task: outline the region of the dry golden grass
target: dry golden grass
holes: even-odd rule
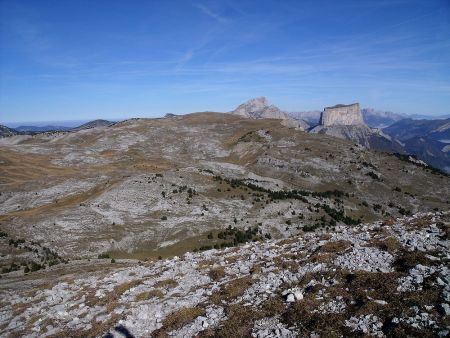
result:
[[[338,284],[326,287],[320,284],[309,288],[303,300],[295,303],[280,314],[287,325],[298,325],[301,335],[307,335],[313,330],[321,336],[352,336],[356,333],[349,332],[343,324],[348,317],[361,315],[374,314],[384,322],[388,323],[391,318],[402,316],[416,316],[411,311],[411,306],[416,305],[422,308],[426,305],[438,304],[441,291],[434,286],[432,277],[425,279],[422,292],[405,292],[400,295],[392,291],[397,289],[399,278],[407,274],[403,272],[380,273],[359,271],[353,273],[343,270],[332,271],[307,274],[300,284],[303,288],[312,279],[319,280],[333,278],[337,280]],[[325,300],[317,300],[316,296],[319,290],[324,290],[326,299],[336,299],[339,295],[347,305],[344,311],[338,314],[315,312],[319,304]],[[387,336],[394,337],[424,336],[425,337],[432,336],[430,330],[417,330],[408,325],[388,325],[383,328]],[[436,318],[443,318],[434,308],[431,313]],[[372,300],[383,300],[388,303],[383,305]]]
[[[240,296],[244,294],[245,290],[252,284],[252,278],[249,276],[245,276],[231,281],[222,286],[221,290],[219,292],[213,293],[210,297],[211,302],[215,304],[219,304],[223,301],[228,301]]]
[[[221,337],[225,338],[232,337],[251,337],[251,331],[255,321],[266,316],[267,312],[250,307],[245,307],[240,304],[231,304],[225,308],[225,312],[227,319],[217,328],[204,331],[199,334],[199,337]]]
[[[113,180],[106,184],[102,184],[84,192],[77,194],[58,198],[57,203],[52,202],[47,204],[42,205],[37,207],[25,210],[20,210],[11,212],[6,215],[0,215],[0,221],[5,220],[11,217],[11,216],[24,218],[27,219],[32,219],[38,215],[44,215],[61,211],[66,209],[72,207],[79,205],[80,203],[98,196],[102,194],[105,190],[113,185],[119,181]]]
[[[27,322],[27,328],[31,328],[35,322],[42,318],[43,317],[39,314],[35,314],[30,317],[30,318]]]
[[[343,240],[340,240],[336,241],[330,241],[321,246],[319,250],[322,252],[333,253],[337,253],[342,252],[352,247],[352,243],[349,241]]]
[[[321,234],[319,237],[320,240],[330,240],[332,238],[331,234],[325,233],[326,234]]]
[[[252,131],[250,131],[240,137],[239,138],[237,142],[263,142],[265,139],[257,134],[256,132]]]
[[[310,261],[317,263],[329,263],[333,261],[339,253],[342,253],[347,250],[351,248],[351,242],[343,240],[339,240],[337,241],[330,241],[326,243],[319,248],[311,256]]]
[[[172,279],[164,279],[166,280],[162,280],[155,283],[154,286],[156,288],[173,288],[177,286],[178,284],[179,283]]]
[[[142,283],[142,280],[138,280],[140,279],[131,281],[115,286],[112,292],[116,295],[119,296],[120,296],[124,293],[130,289],[139,285]]]
[[[149,291],[140,293],[135,297],[135,301],[139,302],[140,301],[144,301],[148,300],[152,298],[157,298],[162,299],[164,296],[163,292],[159,290],[151,290]]]
[[[107,312],[112,312],[115,308],[117,306],[117,302],[122,295],[128,290],[141,284],[143,280],[135,280],[128,282],[118,285],[114,287],[113,291],[108,294],[102,299],[103,301],[102,303],[106,305],[106,308]]]
[[[396,271],[403,272],[408,272],[412,268],[419,264],[426,265],[433,265],[436,263],[427,258],[425,252],[415,251],[410,251],[402,249],[397,255],[394,261],[393,265]]]
[[[103,321],[96,321],[95,318],[91,321],[91,325],[92,325],[90,330],[83,332],[79,332],[75,333],[75,337],[95,337],[102,336],[111,329],[114,325],[114,324],[118,322],[121,317],[117,314],[113,313],[107,320]],[[68,335],[65,337],[73,337],[72,335]]]
[[[442,223],[444,222],[440,222],[437,224],[439,228],[440,228],[443,233],[442,239],[443,238],[445,240],[449,240],[450,238],[450,223],[446,224]]]
[[[85,296],[85,304],[91,307],[97,305],[102,306],[106,306],[107,312],[112,312],[115,308],[120,297],[128,290],[141,284],[142,280],[139,279],[131,281],[115,286],[113,290],[107,294],[103,298],[99,298],[95,297],[96,289],[87,289]]]
[[[292,244],[296,243],[299,240],[296,238],[285,238],[287,239],[283,239],[277,242],[278,245],[280,246]]]
[[[159,290],[152,290],[148,292],[148,296],[151,298],[163,298],[164,294]]]
[[[318,252],[311,256],[311,262],[316,263],[330,263],[336,258],[337,254],[335,253],[330,253],[324,252],[326,253]]]
[[[284,312],[285,308],[285,303],[283,299],[279,296],[275,296],[268,299],[262,304],[261,309],[264,313],[265,318],[266,317],[270,317],[278,315]]]
[[[262,270],[263,263],[258,263],[254,265],[253,266],[250,270],[250,274],[259,274],[263,271]]]
[[[274,262],[277,267],[281,270],[288,270],[293,273],[298,272],[299,267],[299,263],[296,261],[291,259],[291,255],[282,255],[274,258]]]
[[[242,257],[239,255],[233,255],[235,256],[230,256],[225,258],[225,261],[230,264],[235,263],[241,259]]]
[[[214,281],[218,281],[219,280],[225,276],[225,272],[224,267],[217,267],[211,269],[208,274],[210,278]]]
[[[343,314],[337,314],[314,312],[318,307],[321,302],[313,296],[307,294],[302,301],[295,303],[285,311],[282,316],[282,320],[289,325],[295,325],[299,328],[300,336],[309,336],[310,332],[315,332],[322,337],[341,337],[342,333],[346,331],[344,326],[345,318]]]
[[[373,239],[367,243],[367,246],[374,246],[380,249],[380,250],[387,251],[391,253],[394,253],[401,248],[401,244],[398,241],[398,240],[392,237],[387,237],[389,238],[379,239]]]
[[[424,217],[417,218],[405,224],[408,227],[415,229],[420,229],[427,226],[433,222],[431,222],[432,216],[422,216]]]
[[[183,307],[168,315],[164,320],[161,329],[160,329],[153,333],[153,337],[165,337],[167,332],[178,329],[193,321],[196,318],[205,314],[205,310],[200,307]]]
[[[7,185],[9,189],[19,186],[25,182],[35,179],[41,179],[50,176],[66,176],[76,174],[76,169],[66,167],[64,168],[50,165],[50,160],[48,155],[41,155],[28,153],[25,157],[22,153],[19,153],[6,148],[2,148],[2,151],[0,155],[0,160],[2,164],[0,168],[0,182]]]
[[[215,261],[216,260],[210,259],[205,259],[207,260],[203,260],[199,262],[198,263],[198,267],[201,269],[208,268],[214,265]]]
[[[27,310],[30,306],[32,304],[26,303],[16,303],[12,305],[12,310],[14,315],[16,316],[21,314]]]
[[[395,219],[391,218],[390,219],[384,220],[382,224],[384,225],[391,226],[395,224]]]

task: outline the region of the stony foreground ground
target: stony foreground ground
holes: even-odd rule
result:
[[[27,274],[19,271],[3,275],[0,281],[0,333],[6,337],[131,337],[192,337],[238,337],[242,336],[265,337],[293,337],[370,336],[383,337],[420,336],[425,337],[448,336],[450,328],[449,212],[415,214],[411,217],[351,227],[337,227],[333,233],[309,233],[278,241],[255,242],[239,247],[186,254],[172,259],[147,262],[124,260],[113,262],[98,259],[74,261]]]

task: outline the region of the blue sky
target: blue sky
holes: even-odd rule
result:
[[[264,95],[284,110],[299,111],[318,109],[338,103],[360,102],[362,106],[403,113],[432,114],[450,114],[450,4],[449,0],[291,1],[232,1],[109,1],[0,1],[0,122],[68,120],[161,116],[167,113],[185,113],[197,111],[228,111],[251,97]]]

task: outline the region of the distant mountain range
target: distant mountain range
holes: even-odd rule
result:
[[[69,127],[48,125],[44,126],[21,126],[14,128],[10,128],[4,125],[0,125],[0,137],[5,137],[17,135],[23,135],[50,132],[78,131],[79,130],[111,126],[117,122],[115,122],[104,120],[98,119],[100,120],[94,120],[73,128]]]
[[[427,119],[431,120],[440,119],[446,119],[450,118],[450,114],[436,115],[430,115],[414,114],[410,114],[406,116],[409,118],[416,119]]]
[[[332,136],[351,140],[369,148],[399,153],[415,155],[419,159],[434,167],[450,173],[450,118],[443,118],[446,116],[433,116],[427,119],[414,119],[402,114],[380,111],[370,108],[357,109],[359,117],[355,115],[350,119],[363,119],[364,123],[356,125],[352,123],[339,123],[325,126],[321,124],[322,111],[293,112],[286,112],[269,103],[266,97],[256,97],[240,105],[229,113],[252,119],[279,119],[283,125],[303,131],[320,134],[326,134]],[[98,119],[73,128],[64,126],[53,125],[35,126],[29,125],[12,128],[0,125],[0,137],[48,132],[56,132],[77,131],[86,129],[110,127],[116,123],[111,121]],[[337,105],[331,109],[353,106]]]
[[[372,108],[362,108],[361,111],[365,122],[369,127],[376,128],[384,128],[394,123],[407,117],[406,115],[394,113],[392,112],[378,111]]]
[[[0,137],[6,137],[16,135],[19,133],[14,129],[10,128],[3,125],[0,125]]]
[[[450,118],[439,120],[422,120],[404,119],[397,122],[388,127],[383,129],[383,132],[400,141],[407,153],[414,154],[418,158],[435,167],[450,173]]]
[[[265,97],[257,97],[246,102],[240,105],[230,113],[253,119],[280,119],[284,125],[289,127],[294,126],[301,130],[311,133],[324,134],[344,139],[348,139],[365,146],[369,148],[387,151],[404,153],[401,145],[390,137],[384,134],[379,130],[371,128],[365,124],[360,108],[358,103],[350,105],[338,105],[326,108],[324,113],[315,111],[304,113],[294,113],[290,114],[282,111],[274,105],[270,104]],[[372,110],[368,110],[366,116],[384,116],[391,120],[394,118],[386,113],[380,114]],[[325,112],[326,119],[323,118]]]
[[[240,105],[230,113],[253,119],[281,119],[284,125],[295,125],[292,120],[296,121],[299,129],[311,133],[322,134],[350,140],[369,148],[402,154],[410,154],[434,167],[444,171],[450,174],[450,160],[449,156],[450,146],[450,127],[449,119],[439,119],[417,120],[410,118],[406,115],[366,108],[360,109],[359,104],[345,105],[340,104],[332,107],[326,108],[324,112],[320,111],[296,112],[290,113],[284,112],[274,105],[270,104],[265,97],[259,97],[250,100]],[[323,113],[327,113],[327,121],[332,121],[324,124]]]
[[[47,125],[45,126],[21,126],[14,128],[16,131],[23,132],[38,132],[57,131],[64,131],[72,129],[70,127],[60,126]]]

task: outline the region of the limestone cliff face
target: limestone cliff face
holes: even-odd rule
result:
[[[280,109],[274,105],[269,104],[267,98],[263,97],[258,97],[250,100],[240,105],[234,110],[230,113],[248,118],[255,119],[278,119],[282,120],[282,124],[286,126],[291,128],[295,128],[299,130],[305,130],[310,127],[307,123],[302,120],[296,120]]]
[[[355,104],[346,105],[340,104],[330,107],[325,108],[321,116],[320,125],[327,127],[329,126],[342,125],[348,126],[351,125],[365,125],[360,109],[359,103],[353,103]]]
[[[383,133],[378,129],[370,128],[364,122],[360,109],[359,103],[347,105],[340,104],[330,107],[325,108],[321,115],[320,124],[309,130],[310,133],[323,134],[344,139],[351,140],[368,148],[400,153],[404,152],[401,145],[387,135]]]

